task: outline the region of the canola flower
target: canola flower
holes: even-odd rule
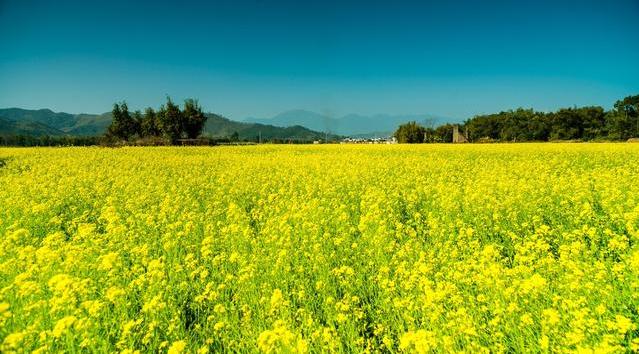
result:
[[[307,352],[561,352],[602,352],[621,353],[639,351],[639,146],[628,144],[507,144],[499,145],[345,146],[268,146],[208,148],[0,148],[0,158],[8,162],[0,170],[0,352],[120,352],[124,353]]]

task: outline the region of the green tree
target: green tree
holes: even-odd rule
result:
[[[453,138],[453,125],[451,124],[443,124],[445,125],[441,125],[436,128],[434,133],[435,139],[434,137],[435,142],[443,142],[448,143],[452,142]],[[460,129],[464,129],[461,126]]]
[[[579,109],[579,113],[582,118],[583,126],[583,132],[582,139],[587,140],[591,140],[600,138],[604,138],[607,136],[606,123],[606,117],[605,112],[603,108],[598,106],[593,106],[589,107],[584,107]]]
[[[625,97],[623,100],[619,100],[614,104],[614,108],[607,114],[605,119],[610,138],[615,139],[627,139],[631,137],[639,137],[639,95]]]
[[[136,133],[132,135],[137,135],[138,137],[142,137],[141,127],[143,120],[143,116],[142,114],[139,110],[135,110],[132,117],[133,123],[133,131]]]
[[[162,113],[161,117],[158,113],[158,121],[160,129],[163,135],[170,139],[172,144],[176,143],[182,136],[183,130],[183,115],[178,105],[173,103],[170,97],[167,97],[167,102],[160,110]]]
[[[111,123],[107,130],[107,135],[122,140],[128,140],[137,133],[136,128],[136,123],[129,113],[127,104],[123,101],[121,104],[115,103],[113,107],[112,114],[113,118]]]
[[[399,143],[424,143],[426,129],[413,121],[405,124],[400,125],[394,134],[394,138],[395,137]]]
[[[551,126],[550,139],[555,140],[564,140],[581,139],[583,132],[583,122],[576,108],[563,108],[551,114]]]
[[[144,137],[156,137],[161,134],[160,130],[158,126],[157,117],[158,116],[152,107],[147,107],[140,123],[140,135]]]
[[[184,101],[183,120],[183,129],[186,134],[187,138],[193,139],[197,138],[201,133],[203,129],[207,119],[197,101],[193,99],[188,99]]]

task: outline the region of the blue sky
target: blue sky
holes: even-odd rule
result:
[[[521,106],[547,110],[576,105],[601,105],[609,108],[616,99],[639,92],[639,1],[451,1],[447,2],[365,1],[58,1],[0,0],[0,107],[49,108],[57,111],[98,113],[110,110],[114,101],[126,100],[133,109],[159,105],[167,94],[179,101],[187,97],[197,97],[206,109],[238,120],[247,116],[268,117],[289,109],[306,109],[336,116],[349,113],[434,114],[458,119]]]

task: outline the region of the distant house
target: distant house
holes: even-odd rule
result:
[[[468,132],[466,128],[465,134],[460,134],[459,131],[459,126],[454,124],[453,129],[453,138],[452,142],[455,143],[467,143],[468,141]]]

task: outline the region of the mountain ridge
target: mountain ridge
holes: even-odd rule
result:
[[[282,112],[270,118],[265,118],[247,117],[242,120],[248,122],[277,125],[281,126],[296,125],[301,125],[313,130],[320,131],[326,131],[340,135],[349,136],[368,136],[391,135],[399,125],[411,121],[416,121],[428,126],[434,126],[440,124],[461,121],[452,118],[428,114],[401,114],[395,115],[382,113],[369,115],[351,113],[337,117],[333,117],[311,111],[300,109],[295,109]]]
[[[55,112],[47,108],[34,110],[13,107],[0,109],[0,135],[61,136],[99,136],[105,133],[112,120],[112,116],[110,112],[99,114],[92,114],[86,113],[74,114],[63,112]],[[215,138],[227,138],[237,133],[237,138],[244,140],[316,140],[325,138],[325,133],[314,131],[302,126],[297,125],[282,127],[266,124],[235,121],[214,113],[205,113],[208,118],[203,131],[203,136]]]

